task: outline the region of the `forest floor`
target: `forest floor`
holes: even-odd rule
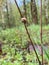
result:
[[[14,64],[14,65],[39,65],[35,54],[34,51],[32,51],[33,50],[33,48],[30,48],[31,50],[29,54],[27,49],[24,48],[27,46],[27,43],[28,43],[28,37],[26,33],[24,26],[20,26],[19,28],[18,27],[12,28],[11,29],[6,29],[6,30],[0,30],[0,40],[2,44],[2,50],[3,50],[3,53],[7,53],[5,56],[0,55],[0,65],[13,65]],[[38,52],[38,55],[41,61],[41,55],[40,55],[40,52],[39,52],[41,47],[40,46],[41,43],[40,43],[40,25],[31,25],[31,26],[27,27],[30,34],[31,38],[35,46],[37,52]],[[43,47],[44,47],[44,50],[46,50],[44,51],[44,60],[45,60],[45,63],[47,61],[47,64],[49,60],[49,25],[46,26],[47,25],[43,26],[43,31],[42,32],[43,32],[43,35],[42,35]],[[26,60],[27,62],[25,62]],[[17,51],[15,52],[15,51]],[[15,54],[15,53],[17,53]],[[32,46],[31,46],[32,47]],[[47,65],[48,65],[48,64]]]

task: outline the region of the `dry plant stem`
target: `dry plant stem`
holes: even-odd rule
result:
[[[24,24],[26,31],[27,34],[30,41],[32,45],[37,58],[39,62],[39,65],[41,65],[41,62],[40,61],[37,53],[34,45],[30,37],[30,35],[26,26],[26,24]]]
[[[30,37],[30,35],[27,28],[25,22],[24,24],[26,31],[27,34],[32,45],[37,58],[38,59],[39,65],[41,65],[41,61],[40,61],[37,53],[33,43]],[[21,18],[23,18],[23,15],[22,15],[19,7],[16,0],[14,0],[17,7],[20,14]],[[27,22],[27,21],[26,20],[26,22]]]
[[[16,0],[14,0],[19,12],[21,17],[23,17],[19,7]]]
[[[42,0],[41,1],[41,8],[40,12],[41,10],[40,14],[41,12],[40,17],[41,18],[40,21],[41,31],[40,35],[41,41],[41,46],[42,58],[42,65],[43,65],[43,52],[42,41]]]

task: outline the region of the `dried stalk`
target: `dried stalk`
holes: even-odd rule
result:
[[[34,45],[30,37],[30,35],[26,26],[26,23],[24,23],[24,24],[26,31],[27,34],[30,41],[32,45],[37,58],[38,59],[39,65],[41,65],[41,62],[39,58]],[[19,11],[21,18],[23,18],[23,15],[22,15],[19,7],[16,0],[14,0],[17,7]],[[26,22],[27,22],[27,21],[26,20]]]

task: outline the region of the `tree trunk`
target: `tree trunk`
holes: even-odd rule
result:
[[[3,8],[1,6],[1,12],[2,24],[3,30],[4,28],[4,22],[5,24],[4,17]]]
[[[9,9],[10,11],[9,6],[9,2],[10,1],[6,0],[6,4],[7,16],[7,21],[9,29],[10,27],[10,20]]]
[[[48,1],[48,24],[49,22],[49,0]]]
[[[27,17],[26,7],[26,3],[25,0],[23,0],[24,10],[24,14],[27,19]]]
[[[48,1],[46,0],[44,0],[44,13],[45,19],[45,23],[48,24],[48,14],[47,7]]]
[[[38,24],[38,20],[37,9],[35,0],[31,0],[31,4],[30,2],[31,7],[31,11],[32,21],[34,24]]]

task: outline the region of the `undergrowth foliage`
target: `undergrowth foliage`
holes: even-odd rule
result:
[[[20,29],[16,28],[4,30],[1,30],[0,33],[0,40],[4,42],[2,43],[11,43],[9,44],[14,43],[18,44],[21,43],[22,45],[22,41],[24,44],[26,42],[27,44],[28,37],[25,30],[24,26],[20,27],[18,28]],[[40,44],[40,27],[38,25],[34,26],[36,25],[32,25],[28,27],[29,32],[33,42],[39,44]],[[49,41],[48,42],[49,37],[49,33],[48,35],[49,29],[49,25],[47,26],[43,26],[43,41],[44,43],[48,43]]]
[[[28,37],[26,33],[26,31],[24,27],[25,26],[20,26],[22,27],[16,28],[17,27],[13,28],[4,30],[0,30],[0,41],[1,41],[3,45],[2,46],[3,53],[7,52],[6,53],[8,54],[4,57],[4,55],[0,60],[0,64],[8,65],[6,64],[10,65],[14,65],[12,64],[17,65],[22,65],[24,64],[31,65],[29,64],[33,65],[31,64],[35,65],[34,64],[38,65],[37,60],[36,62],[36,57],[34,52],[32,52],[29,54],[27,50],[28,49],[25,49],[28,43],[27,44],[28,40]],[[32,25],[28,27],[27,27],[29,31],[31,38],[34,44],[40,44],[40,26],[38,25]],[[48,39],[49,41],[49,33],[48,35],[49,29],[49,25],[47,26],[43,26],[43,41],[44,43],[42,44],[48,44],[49,43]],[[48,60],[45,54],[44,53],[44,57],[48,62]],[[39,55],[39,56],[41,60],[41,56]],[[49,53],[48,50],[47,48],[47,52]],[[24,48],[23,50],[21,49]],[[38,51],[38,55],[39,53]],[[45,31],[46,31],[46,32],[45,33]],[[26,61],[26,62],[25,63],[25,61]]]

